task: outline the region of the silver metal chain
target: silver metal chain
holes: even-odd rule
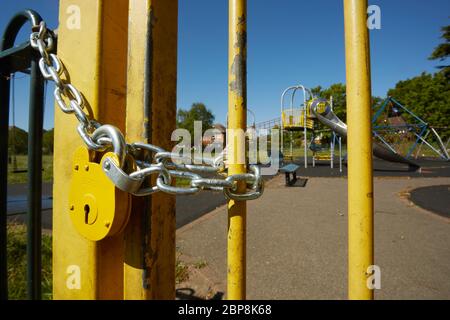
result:
[[[127,144],[123,135],[119,129],[111,125],[99,123],[85,112],[85,101],[81,93],[69,80],[68,72],[57,55],[53,53],[54,45],[54,37],[52,32],[47,29],[45,22],[41,22],[39,26],[33,26],[33,30],[40,30],[31,33],[30,40],[31,46],[40,53],[39,67],[44,78],[55,83],[54,97],[61,111],[67,114],[74,114],[78,121],[77,131],[89,150],[100,152],[114,152],[118,158],[118,162],[112,157],[107,157],[102,163],[103,170],[117,188],[137,196],[146,196],[160,191],[171,194],[180,195],[188,195],[197,193],[202,190],[219,191],[223,192],[226,198],[240,201],[258,199],[264,191],[264,183],[260,168],[255,165],[249,165],[249,173],[226,176],[225,156],[223,152],[213,159],[203,158],[201,164],[185,164],[191,159],[185,159],[178,154],[167,151],[157,146],[141,142],[137,143]],[[248,185],[245,193],[237,193],[237,186],[239,181],[243,181]],[[189,182],[181,186],[172,186],[174,177]],[[156,175],[156,184],[152,186],[150,177]]]

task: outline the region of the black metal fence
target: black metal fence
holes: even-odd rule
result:
[[[38,63],[40,58],[37,53],[28,42],[15,46],[16,37],[23,26],[28,22],[33,26],[39,25],[42,19],[39,14],[31,10],[25,10],[15,15],[10,21],[0,41],[0,183],[0,300],[8,300],[7,249],[7,192],[8,146],[11,74],[18,72],[30,73],[29,129],[28,150],[28,200],[27,223],[27,293],[29,299],[41,299],[41,206],[42,172],[42,146],[44,103],[44,87],[45,81],[41,74]]]

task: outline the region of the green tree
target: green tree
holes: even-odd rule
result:
[[[44,132],[43,137],[43,153],[46,154],[53,154],[54,146],[54,129],[50,129],[50,130]]]
[[[443,61],[447,59],[450,55],[450,25],[447,26],[443,27],[442,28],[442,38],[444,39],[444,43],[439,44],[434,50],[430,57],[428,58],[431,60],[438,60]],[[447,79],[450,79],[450,65],[443,65],[436,67],[442,70],[443,73]]]
[[[28,154],[28,133],[24,130],[17,127],[9,127],[8,144],[8,149],[11,154],[16,153],[14,154],[24,155]],[[54,129],[47,130],[49,131],[44,131],[43,136],[43,154],[52,154],[54,146]]]
[[[424,73],[419,76],[407,80],[401,81],[396,84],[395,88],[388,91],[388,95],[394,98],[410,110],[432,126],[437,127],[448,127],[450,122],[450,83],[444,74],[440,72],[433,74]],[[450,137],[450,129],[441,129],[439,132],[443,138]]]
[[[9,151],[12,155],[12,153],[19,154],[27,154],[28,150],[28,133],[25,131],[17,127],[10,127],[9,129],[8,140],[8,145]]]
[[[333,97],[333,109],[335,114],[344,122],[346,122],[347,109],[346,92],[346,85],[341,83],[333,84],[328,88],[324,89],[320,86],[310,89],[316,96],[327,99],[330,99],[330,97]],[[379,97],[373,96],[372,99],[372,107],[375,108],[382,103],[383,99]]]
[[[211,111],[202,103],[193,103],[190,109],[188,110],[179,109],[177,113],[177,128],[182,128],[188,130],[190,133],[193,140],[194,137],[194,121],[202,121],[202,135],[208,129],[212,128],[215,117]]]
[[[333,108],[334,112],[342,121],[346,122],[346,86],[340,82],[336,84],[332,84],[329,88],[324,89],[320,86],[311,89],[313,93],[317,96],[321,98],[330,99],[330,97],[333,97]]]

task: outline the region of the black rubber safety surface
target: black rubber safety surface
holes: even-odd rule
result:
[[[375,177],[410,177],[414,178],[439,177],[450,177],[450,162],[438,159],[425,159],[413,160],[421,166],[419,170],[412,170],[408,165],[389,162],[375,158],[373,159],[373,172]],[[293,161],[301,167],[297,172],[297,176],[308,177],[347,177],[347,163],[343,161],[341,173],[339,169],[339,161],[337,158],[334,162],[334,169],[330,168],[330,161],[316,161],[316,166],[312,168],[312,159],[308,159],[308,168],[304,169],[304,161],[300,158]]]
[[[450,185],[439,185],[437,186],[433,186],[423,187],[415,189],[410,192],[410,199],[413,203],[422,208],[447,218],[450,218]]]

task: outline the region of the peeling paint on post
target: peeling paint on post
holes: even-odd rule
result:
[[[178,19],[178,0],[129,0],[129,41],[126,130],[127,141],[143,141],[160,146],[168,151],[173,147],[170,137],[176,126],[177,41]],[[125,231],[124,288],[124,299],[129,300],[149,299],[164,300],[171,300],[175,298],[175,196],[158,192],[148,197],[133,197],[131,218]],[[153,179],[150,185],[156,185]]]
[[[246,10],[247,5],[246,0],[229,0],[229,71],[228,114],[228,132],[232,135],[234,131],[240,129],[245,131],[247,124],[247,77],[247,67],[246,63],[247,55]],[[228,264],[227,295],[229,300],[240,300],[245,299],[246,295],[246,202],[229,200],[228,205]],[[237,160],[242,158],[240,153],[245,153],[245,139],[234,139],[234,136],[228,136],[228,140],[229,175],[244,173],[246,172],[246,164]],[[246,186],[244,181],[238,183],[237,192],[245,192]]]
[[[234,77],[236,79],[230,82],[230,90],[243,99],[243,107],[246,108],[247,106],[247,81],[246,77],[247,73],[247,66],[246,62],[247,58],[247,34],[245,30],[237,32],[236,38],[237,40],[233,47],[239,51],[234,57],[233,62],[230,69],[230,72]],[[239,25],[244,25],[244,27],[246,23],[245,16],[241,16],[239,19]]]

